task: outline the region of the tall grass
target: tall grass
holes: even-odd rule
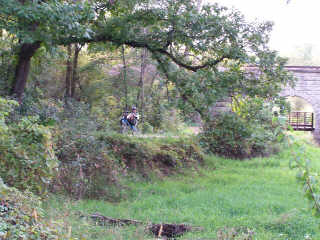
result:
[[[53,197],[47,206],[49,217],[63,212],[66,207],[71,214],[70,224],[75,226],[72,231],[74,236],[89,239],[153,239],[144,231],[143,227],[105,228],[80,224],[76,213],[80,212],[84,215],[97,212],[115,218],[128,218],[140,220],[145,222],[162,223],[184,223],[204,227],[203,231],[186,233],[181,239],[230,239],[218,237],[222,230],[227,232],[233,229],[249,229],[252,234],[252,239],[265,240],[276,239],[281,240],[320,239],[320,222],[311,215],[308,204],[303,195],[303,191],[296,181],[295,172],[288,167],[293,149],[289,148],[269,158],[257,158],[249,160],[239,161],[210,156],[206,160],[206,167],[196,171],[190,170],[185,174],[167,178],[163,180],[155,180],[151,182],[127,182],[126,198],[116,204],[103,201],[84,200],[75,202],[65,203],[65,207],[60,205],[62,201]],[[316,168],[320,169],[320,149],[310,142],[310,137],[298,133],[298,142],[306,146],[308,156]],[[238,235],[238,239],[247,239]]]

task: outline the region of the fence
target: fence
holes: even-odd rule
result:
[[[288,123],[294,130],[299,131],[313,131],[314,129],[314,113],[310,112],[290,112],[288,116]]]

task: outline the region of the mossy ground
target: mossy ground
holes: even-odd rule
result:
[[[143,227],[105,228],[90,225],[84,220],[80,221],[77,213],[88,214],[98,212],[106,216],[117,218],[127,218],[156,223],[186,223],[196,226],[204,227],[204,231],[187,233],[180,239],[229,239],[221,237],[221,228],[225,233],[234,229],[249,229],[253,234],[253,239],[264,240],[277,239],[281,240],[320,239],[320,220],[312,216],[307,201],[304,197],[302,188],[295,179],[296,171],[289,168],[289,162],[295,149],[289,148],[273,156],[266,158],[258,158],[242,161],[230,160],[209,155],[205,160],[205,167],[195,170],[190,169],[186,173],[147,182],[127,182],[127,187],[124,199],[116,203],[94,200],[66,201],[53,196],[47,203],[47,212],[49,217],[53,217],[64,212],[68,212],[70,217],[68,224],[73,225],[72,231],[73,237],[84,237],[88,239],[153,239],[145,232]],[[316,168],[320,169],[320,148],[310,143],[310,137],[298,133],[299,142],[305,145],[308,157]],[[239,235],[237,239],[245,239]]]

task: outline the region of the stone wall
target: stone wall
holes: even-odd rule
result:
[[[229,112],[231,112],[231,107],[232,99],[231,97],[227,97],[225,98],[220,100],[215,103],[215,105],[210,108],[210,116],[213,118],[218,115],[222,113]]]
[[[315,129],[314,134],[315,138],[320,139],[320,67],[300,66],[289,66],[285,69],[292,72],[297,79],[296,84],[294,88],[288,87],[284,89],[281,93],[282,96],[300,97],[302,98],[312,105],[314,111],[315,121]]]

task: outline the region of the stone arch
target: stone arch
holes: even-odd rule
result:
[[[281,94],[282,97],[297,97],[301,98],[307,102],[312,106],[314,114],[315,119],[314,124],[315,129],[313,133],[315,138],[320,139],[320,108],[319,99],[314,97],[315,96],[311,96],[306,92],[300,92],[298,93],[294,91],[291,91],[291,95],[287,92]]]
[[[294,87],[288,86],[284,86],[280,95],[284,97],[290,96],[292,97],[294,96],[299,97],[305,100],[312,105],[314,111],[315,121],[315,125],[314,136],[320,143],[320,66],[286,66],[285,69],[293,74],[297,81],[296,82]],[[253,66],[246,67],[246,71],[255,73],[259,74],[259,68]]]
[[[317,103],[317,99],[316,99],[312,97],[309,96],[311,95],[303,94],[299,94],[295,93],[293,94],[281,94],[282,97],[298,97],[304,100],[309,103],[312,107],[315,112],[316,105],[319,103]]]

